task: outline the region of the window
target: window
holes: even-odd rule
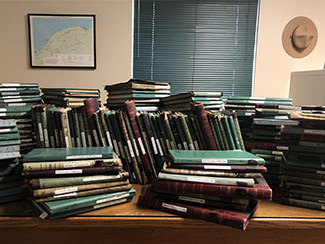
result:
[[[171,93],[175,94],[188,91],[223,91],[225,95],[242,96],[251,96],[254,62],[258,0],[168,0],[134,0],[133,71],[133,78],[169,82],[171,86]]]

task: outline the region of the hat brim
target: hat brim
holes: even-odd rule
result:
[[[316,26],[313,22],[313,21],[306,17],[300,16],[291,20],[285,27],[283,31],[282,38],[282,44],[284,49],[289,56],[296,58],[301,58],[305,57],[311,53],[315,47],[317,43],[318,35]],[[294,30],[299,26],[304,24],[308,24],[308,29],[313,36],[314,36],[310,43],[306,48],[302,49],[296,48],[292,41],[292,37]]]

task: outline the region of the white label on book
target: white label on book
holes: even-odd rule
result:
[[[325,168],[325,164],[321,164],[321,167],[324,168]]]
[[[77,169],[73,170],[55,170],[55,174],[78,174],[82,173],[82,169]]]
[[[166,143],[167,147],[168,150],[172,149],[170,145],[169,139],[166,139]]]
[[[52,197],[57,198],[61,198],[66,197],[77,196],[77,193],[75,192],[66,194],[59,195],[55,195]]]
[[[163,156],[164,156],[160,143],[158,139],[156,139],[156,141],[160,155]]]
[[[287,146],[277,146],[276,149],[279,150],[289,150],[289,147]]]
[[[68,193],[74,192],[78,191],[78,187],[69,187],[71,188],[66,188],[58,190],[55,190],[54,194],[55,192],[55,196],[56,195]]]
[[[316,171],[316,174],[325,174],[325,171]]]
[[[55,147],[55,140],[54,136],[51,136],[50,139],[52,149],[53,148]]]
[[[153,147],[154,153],[154,154],[158,154],[158,152],[154,137],[151,137],[151,142]]]
[[[199,145],[197,141],[194,141],[194,143],[196,150],[200,150],[200,149]]]
[[[319,203],[325,203],[325,200],[318,200]],[[321,206],[324,207],[325,209],[325,206]],[[322,210],[324,210],[323,208]]]
[[[69,137],[67,136],[65,136],[65,140],[66,148],[70,148],[71,147]]]
[[[325,135],[325,130],[321,130],[311,129],[304,129],[304,133],[309,134],[320,134]]]
[[[211,164],[209,163],[214,164],[227,164],[228,162],[228,160],[226,159],[202,159],[202,163],[206,163]]]
[[[8,110],[5,108],[0,108],[0,112],[6,112]]]
[[[50,147],[49,142],[48,133],[47,129],[44,128],[44,135],[45,143],[45,147]]]
[[[195,150],[193,146],[193,144],[189,144],[190,151],[191,150]]]
[[[115,148],[115,152],[120,158],[120,154],[117,142],[116,140],[113,140],[114,150]]]
[[[246,116],[250,116],[256,114],[252,112],[247,112],[243,114]]]
[[[14,103],[12,104],[8,104],[9,107],[22,106],[26,106],[26,103]]]
[[[87,147],[87,143],[86,139],[85,132],[81,132],[81,138],[83,147]]]
[[[6,116],[6,113],[0,113],[0,116]]]
[[[140,136],[138,139],[138,143],[139,143],[142,154],[146,154],[146,153],[142,140]]]
[[[97,134],[96,130],[94,128],[93,133],[93,135],[95,140],[96,146],[100,146],[100,145]]]
[[[87,135],[89,147],[92,147],[93,146],[92,139],[91,135],[89,134]]]
[[[164,203],[163,202],[162,207],[174,210],[181,212],[187,213],[185,212],[187,212],[187,208],[174,205],[166,203]]]
[[[0,129],[0,132],[10,132],[10,129]]]
[[[213,179],[204,178],[194,177],[187,177],[187,181],[195,182],[206,183],[215,183],[215,180]]]
[[[127,158],[130,163],[131,161],[131,159],[130,154],[128,150],[128,148],[125,144],[124,148],[126,155]]]
[[[209,169],[224,170],[231,170],[231,166],[214,165],[204,165],[204,169]]]
[[[112,197],[101,199],[96,201],[96,204],[102,203],[115,200],[128,197],[129,195],[129,193],[125,193],[127,194],[123,194]]]
[[[186,142],[183,142],[184,148],[185,150],[189,150],[188,146]]]
[[[104,137],[100,139],[102,139],[102,145],[105,147],[107,147],[107,143],[105,138]]]
[[[321,210],[325,210],[325,206],[323,206],[325,205],[321,206]]]
[[[9,86],[7,87],[16,86],[22,86],[18,83],[2,83],[2,86]]]
[[[182,146],[179,142],[179,144],[177,144],[179,150],[182,150]]]
[[[73,159],[83,159],[98,158],[102,158],[102,154],[95,154],[91,155],[74,155],[66,156],[67,161],[68,160]]]
[[[121,199],[117,200],[104,203],[96,205],[93,206],[94,209],[96,209],[109,206],[122,203],[127,201],[127,199],[125,198],[123,199]]]
[[[83,179],[84,182],[91,181],[98,181],[105,180],[118,179],[122,177],[119,175],[105,175],[103,176],[96,176],[88,177]]]
[[[21,102],[24,100],[20,99],[4,99],[5,104],[6,103],[15,102]]]
[[[87,167],[91,166],[91,163],[89,162],[80,162],[76,163],[70,163],[64,164],[64,168],[70,168],[83,167]]]
[[[107,131],[106,134],[108,142],[110,147],[114,147],[113,146],[111,138],[110,133],[111,132]]]
[[[42,212],[39,216],[39,218],[44,219],[49,215],[45,212]]]
[[[325,182],[321,182],[320,186],[321,185],[323,188],[325,186]]]
[[[155,85],[155,89],[164,89],[169,86],[163,85]]]
[[[76,143],[77,147],[82,147],[81,141],[79,137],[76,138]]]
[[[197,171],[199,175],[200,174],[204,174],[202,175],[207,174],[219,175],[223,175],[226,173],[222,172],[208,171]]]
[[[41,141],[43,142],[44,140],[43,132],[42,125],[41,123],[38,123],[39,134],[40,140]]]
[[[136,141],[133,137],[133,143],[136,155],[139,156],[140,156],[136,143]]]
[[[4,92],[3,91],[2,96],[15,96],[19,95],[19,92]]]
[[[170,141],[170,145],[171,149],[176,149],[176,146],[173,141]]]
[[[195,198],[194,197],[182,196],[180,194],[179,199],[180,200],[192,202],[205,204],[205,199]]]
[[[135,157],[134,151],[133,150],[132,145],[130,140],[127,140],[127,143],[129,150],[130,153],[132,158]]]

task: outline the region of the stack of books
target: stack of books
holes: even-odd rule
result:
[[[170,92],[170,85],[166,82],[161,82],[147,81],[135,79],[130,79],[129,81],[112,85],[105,86],[105,90],[108,92],[107,98],[107,102],[106,106],[114,110],[126,107],[125,106],[125,101],[129,100],[133,100],[136,105],[137,111],[143,111],[141,110],[150,111],[158,111],[158,106],[161,98],[169,96]]]
[[[169,111],[177,111],[187,113],[191,113],[192,107],[193,109],[193,104],[198,103],[203,103],[205,110],[210,110],[214,112],[220,111],[220,110],[224,109],[224,103],[222,99],[223,93],[221,92],[198,92],[190,91],[192,92],[183,93],[166,97],[161,99],[161,109]]]
[[[52,104],[53,104],[59,107],[74,106],[82,106],[83,104],[83,100],[90,98],[99,99],[100,97],[100,90],[98,89],[75,88],[74,88],[41,88],[43,94],[42,97],[45,103]]]
[[[169,165],[159,173],[158,178],[139,198],[138,205],[145,207],[157,209],[182,216],[202,219],[242,229],[245,229],[250,219],[256,210],[260,199],[271,200],[272,192],[263,178],[261,173],[266,171],[263,159],[247,152],[239,150],[235,151],[212,151],[204,150],[196,151],[170,150],[169,160]]]
[[[0,107],[0,119],[15,119],[17,123],[17,126],[20,137],[21,143],[20,147],[22,156],[29,152],[31,150],[36,147],[36,143],[34,139],[34,131],[32,121],[31,111],[31,107],[36,104],[42,103],[40,95],[39,86],[37,83],[0,83],[0,92],[1,96]]]
[[[92,210],[131,201],[135,193],[128,181],[128,173],[122,170],[122,165],[120,160],[113,152],[111,147],[91,147],[87,148],[49,148],[35,149],[24,156],[23,171],[26,178],[31,198],[35,206],[37,206],[42,213],[40,217],[45,218],[56,218],[65,217]]]
[[[101,123],[100,111],[104,111],[104,108],[99,108],[99,100],[92,98],[83,100],[84,106],[62,107],[55,107],[54,105],[44,104],[33,106],[32,111],[34,127],[37,128],[36,133],[37,145],[42,148],[55,147],[81,147],[104,146],[108,146],[106,140],[102,140],[97,133],[96,127],[96,123]]]
[[[298,126],[293,126],[283,125],[281,129],[281,137],[286,140],[290,140],[290,148],[287,160],[282,166],[282,203],[297,206],[315,209],[324,210],[325,208],[324,186],[325,176],[324,166],[325,162],[325,121],[324,106],[320,114],[300,113],[290,113],[290,119],[300,122]]]
[[[5,120],[0,120],[0,203],[1,203],[19,200],[25,198],[25,195],[23,191],[22,186],[24,183],[23,177],[21,175],[21,168],[18,159],[20,156],[20,143],[18,131],[15,120],[11,119]]]

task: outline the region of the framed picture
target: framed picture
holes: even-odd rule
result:
[[[30,64],[32,68],[81,68],[96,69],[96,52],[95,21],[95,15],[51,14],[28,14],[29,39],[30,53]]]

